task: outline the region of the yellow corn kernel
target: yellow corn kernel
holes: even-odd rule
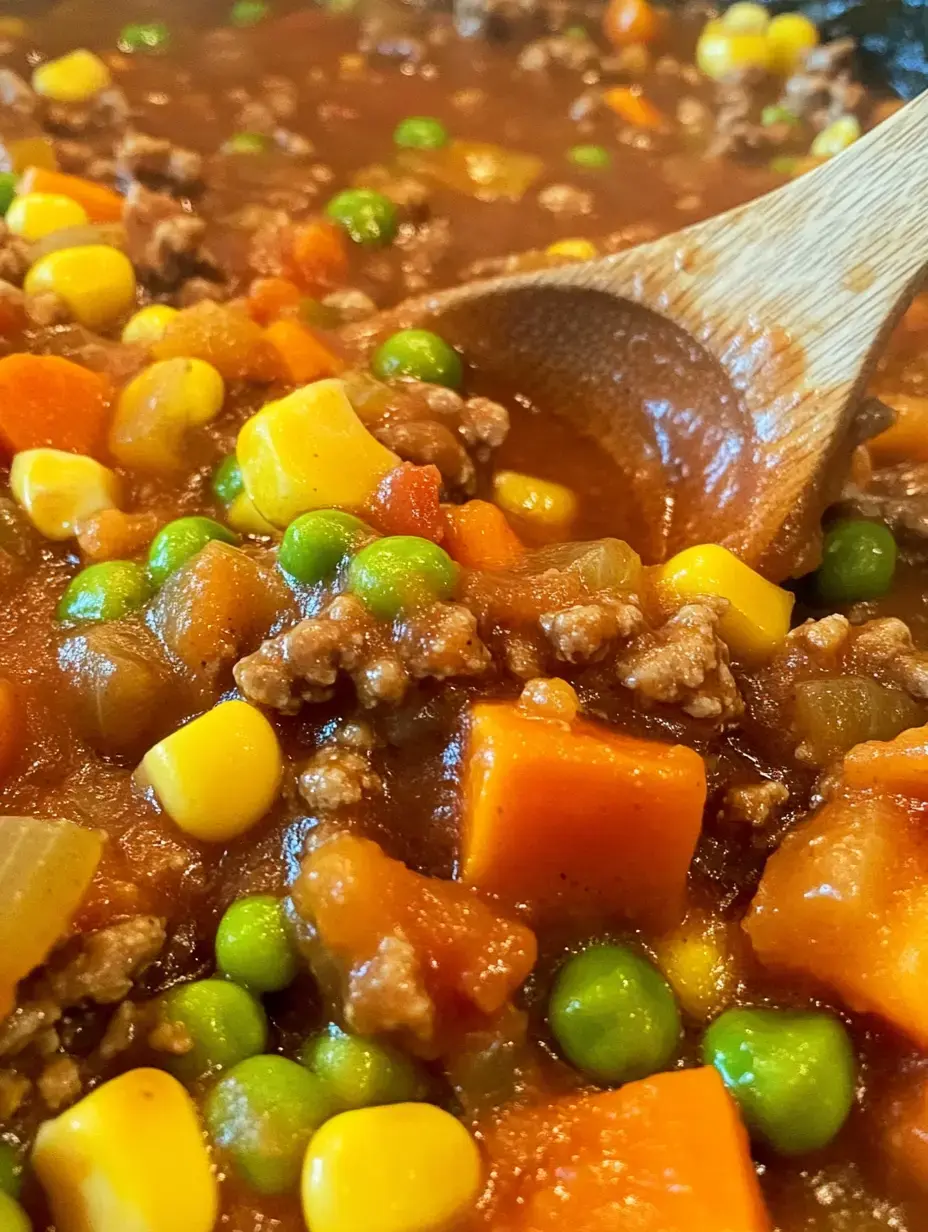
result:
[[[241,427],[235,448],[246,491],[260,514],[273,524],[283,529],[298,515],[314,509],[336,507],[362,508],[383,476],[398,464],[400,460],[365,428],[348,399],[343,382],[336,378],[314,382],[263,408]]]
[[[766,35],[762,33],[752,33],[729,29],[719,19],[706,23],[697,43],[696,64],[703,73],[714,80],[722,80],[741,69],[757,67],[765,70],[769,66],[770,52]]]
[[[763,6],[750,0],[740,0],[727,9],[721,19],[721,23],[726,29],[742,33],[763,34],[767,29],[770,23],[770,16]]]
[[[135,304],[136,282],[133,267],[127,256],[116,248],[104,245],[88,245],[54,251],[39,259],[28,272],[23,286],[28,295],[52,291],[63,299],[76,319],[87,328],[100,331],[109,328]]]
[[[10,487],[13,495],[38,531],[48,539],[65,540],[75,535],[81,523],[91,516],[104,510],[119,508],[120,482],[115,473],[91,457],[43,447],[19,452],[14,456],[10,473]]]
[[[10,232],[30,241],[36,241],[52,233],[66,228],[85,225],[89,221],[87,213],[79,203],[66,196],[50,193],[34,192],[15,197],[6,214],[6,225]]]
[[[687,602],[703,596],[715,596],[727,599],[729,606],[719,621],[719,632],[736,656],[751,658],[762,657],[772,652],[785,637],[789,629],[794,596],[764,578],[726,549],[718,545],[708,544],[685,549],[656,570],[655,582],[659,596],[667,603]]]
[[[788,77],[799,68],[808,51],[819,43],[819,31],[811,19],[800,13],[784,13],[772,18],[767,29],[767,40],[770,57],[769,67],[771,71]]]
[[[59,1116],[40,1125],[32,1155],[32,1165],[49,1198],[56,1232],[187,1232],[211,1232],[218,1212],[218,1189],[192,1099],[176,1079],[159,1070],[138,1067],[108,1081]]]
[[[132,315],[122,331],[121,339],[123,343],[150,345],[160,340],[171,321],[178,315],[178,310],[168,305],[154,304],[141,309]]]
[[[233,500],[226,510],[226,520],[231,527],[243,534],[266,535],[279,536],[279,531],[260,514],[247,493],[243,492]]]
[[[493,498],[496,504],[506,512],[522,519],[547,532],[566,531],[576,514],[578,501],[572,490],[561,484],[508,470],[501,470],[493,476]]]
[[[221,703],[171,734],[150,749],[141,763],[142,777],[149,783],[163,808],[181,829],[205,842],[227,842],[248,830],[266,814],[277,794],[282,773],[282,756],[274,729],[262,713],[243,701],[233,700]]]
[[[569,238],[554,242],[545,249],[546,255],[573,261],[586,261],[595,259],[598,255],[598,248],[590,241],[583,238]]]
[[[174,358],[155,362],[147,367],[125,386],[119,398],[109,433],[109,447],[114,458],[123,465],[148,471],[165,472],[181,468],[186,464],[185,441],[190,430],[210,422],[220,412],[225,395],[223,378],[212,365],[200,359]]]
[[[724,921],[713,920],[699,914],[690,916],[675,930],[658,941],[655,947],[657,962],[677,996],[684,1011],[698,1020],[707,1021],[725,1009],[732,999],[738,980],[737,962],[735,953],[736,933],[732,925]]]
[[[301,1185],[304,1219],[312,1232],[437,1232],[456,1226],[472,1208],[480,1187],[481,1163],[478,1148],[466,1128],[449,1113],[430,1104],[408,1103],[358,1109],[340,1114],[327,1121],[312,1138],[305,1159]]]
[[[830,158],[847,148],[861,137],[861,126],[855,115],[845,115],[829,125],[816,136],[812,144],[810,152],[812,156],[820,158]]]
[[[32,86],[37,93],[55,102],[67,103],[87,101],[112,83],[110,71],[101,59],[87,49],[78,49],[59,58],[40,65],[33,71]]]

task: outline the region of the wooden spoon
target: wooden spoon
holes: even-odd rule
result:
[[[462,347],[468,360],[495,382],[602,443],[622,473],[615,494],[617,528],[652,562],[697,542],[720,542],[776,580],[814,566],[819,518],[843,478],[861,431],[854,426],[860,398],[884,340],[910,301],[928,264],[928,92],[825,165],[761,199],[651,243],[600,260],[472,283],[406,303],[372,326],[426,323]]]

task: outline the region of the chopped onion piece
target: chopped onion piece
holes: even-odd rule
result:
[[[54,944],[65,935],[72,918],[87,892],[102,853],[103,835],[68,821],[51,821],[28,817],[0,817],[0,1019],[12,1009],[16,983],[43,961]]]

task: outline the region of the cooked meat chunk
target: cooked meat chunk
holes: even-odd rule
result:
[[[644,701],[681,704],[684,711],[694,717],[728,720],[740,715],[743,705],[736,684],[729,668],[727,648],[717,634],[718,610],[700,602],[682,606],[659,630],[642,634],[617,663],[617,675],[622,684],[638,693]]]
[[[368,756],[352,749],[335,746],[321,748],[304,768],[299,777],[299,794],[314,813],[327,813],[360,803],[363,798],[380,790],[381,781],[371,768]]]
[[[602,657],[616,639],[629,637],[638,631],[645,622],[641,612],[634,604],[604,600],[593,603],[572,606],[557,612],[544,614],[540,619],[541,626],[551,643],[558,658],[569,663],[588,663]]]
[[[203,169],[203,159],[198,153],[177,145],[166,139],[154,137],[140,132],[130,131],[125,133],[115,148],[116,170],[119,175],[129,181],[138,180],[151,187],[170,187],[186,191],[201,180]]]
[[[49,984],[55,997],[64,1005],[75,1005],[87,999],[105,1005],[119,1001],[127,995],[135,978],[158,955],[165,941],[164,921],[152,916],[136,916],[124,922],[86,935],[78,955],[59,969],[51,968],[48,975]]]

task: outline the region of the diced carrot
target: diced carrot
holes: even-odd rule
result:
[[[634,126],[654,130],[664,127],[665,118],[662,112],[646,98],[639,87],[631,86],[617,86],[606,90],[603,95],[604,102],[619,118]]]
[[[440,504],[441,474],[435,465],[419,466],[405,462],[386,474],[378,486],[370,505],[371,520],[376,528],[386,535],[414,535],[440,543],[444,537],[447,528]]]
[[[105,509],[93,515],[79,525],[77,535],[78,546],[84,558],[91,562],[128,558],[134,556],[149,544],[159,528],[160,521],[156,514],[149,512],[127,513],[117,509]]]
[[[683,915],[686,878],[700,831],[706,795],[705,768],[701,757],[691,749],[628,736],[583,719],[570,724],[526,716],[517,704],[492,702],[473,705],[466,753],[462,880],[516,902],[532,902],[537,913],[598,910],[639,923],[671,928]]]
[[[657,10],[646,0],[610,0],[603,16],[603,29],[607,38],[614,46],[622,48],[635,44],[647,44],[652,42],[660,35],[663,22]]]
[[[77,201],[85,210],[91,222],[116,222],[122,219],[124,198],[106,187],[90,180],[43,167],[31,166],[24,173],[17,188],[20,194],[39,192],[63,195]]]
[[[563,1098],[547,1104],[511,1108],[485,1135],[494,1185],[483,1217],[494,1232],[728,1232],[767,1232],[771,1226],[750,1154],[748,1136],[716,1070],[708,1067],[661,1074],[608,1091]]]
[[[250,285],[246,306],[250,314],[259,324],[267,326],[280,317],[291,314],[298,309],[302,298],[302,293],[295,283],[283,277],[265,277],[256,279]]]
[[[24,727],[24,720],[21,710],[21,705],[13,685],[8,679],[0,677],[0,782],[10,769],[19,748]]]
[[[182,311],[169,323],[163,337],[150,348],[155,359],[179,358],[198,358],[210,363],[228,380],[241,379],[267,383],[279,377],[281,364],[279,353],[260,326],[241,308],[205,301]]]
[[[62,357],[16,353],[0,359],[0,452],[13,453],[42,446],[97,456],[100,451],[106,424],[110,386],[105,377]]]
[[[437,1056],[465,1031],[484,1025],[504,1008],[534,966],[537,953],[535,936],[527,927],[498,913],[470,889],[452,881],[425,876],[388,857],[375,842],[342,831],[307,854],[291,891],[298,914],[314,926],[309,957],[322,980],[336,983],[344,1000],[347,1020],[360,1034],[403,1031],[413,1047]],[[388,985],[398,989],[400,981],[403,995],[384,995]]]
[[[879,1014],[923,1047],[928,1047],[928,859],[923,810],[900,801],[860,793],[833,801],[792,832],[769,859],[745,924],[757,957],[769,968],[814,978],[854,1011]]]
[[[869,789],[888,794],[905,796],[928,803],[928,726],[907,729],[890,741],[870,741],[857,745],[845,757],[843,768],[843,781],[849,789]]]
[[[444,511],[447,527],[445,546],[451,556],[460,564],[468,568],[496,571],[512,568],[524,554],[524,547],[500,508],[493,503],[481,500],[472,500],[458,506],[447,506]]]
[[[904,394],[884,394],[883,398],[896,413],[895,422],[885,431],[868,441],[868,449],[878,464],[890,464],[898,462],[928,462],[928,397]]]
[[[320,220],[315,220],[298,227],[294,232],[289,255],[296,278],[307,290],[312,292],[330,290],[344,283],[348,268],[346,243],[338,229],[333,224]]]
[[[343,359],[320,340],[306,327],[292,318],[282,317],[266,328],[265,335],[275,348],[279,355],[288,380],[297,385],[306,384],[319,379],[338,375],[346,367]]]

